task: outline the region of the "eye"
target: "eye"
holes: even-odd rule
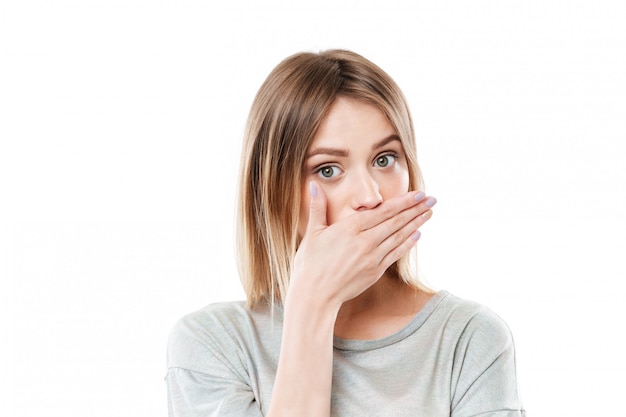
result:
[[[394,163],[397,157],[397,156],[393,154],[384,154],[386,155],[381,155],[377,157],[374,163],[375,166],[384,168],[389,166]]]
[[[340,169],[336,166],[324,166],[319,168],[316,172],[319,175],[323,178],[328,179],[332,178],[340,174]]]

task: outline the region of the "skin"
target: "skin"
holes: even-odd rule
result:
[[[300,209],[299,233],[304,236],[310,209],[310,199],[311,181],[326,197],[326,223],[330,225],[351,215],[378,207],[382,202],[406,193],[409,186],[409,174],[403,147],[393,127],[375,106],[349,98],[339,97],[333,105],[328,116],[323,122],[307,153],[308,157],[305,166],[305,184],[302,191],[306,197]],[[350,339],[370,339],[381,338],[393,333],[405,326],[429,298],[426,294],[416,292],[397,280],[384,275],[377,282],[357,297],[344,303],[339,312],[334,335]],[[430,219],[433,210],[427,210],[423,215]]]
[[[390,123],[375,106],[340,96],[332,106],[310,146],[304,168],[303,198],[298,229],[302,239],[294,261],[294,266],[284,307],[283,335],[275,385],[268,416],[329,416],[332,373],[333,335],[350,339],[372,339],[384,337],[396,332],[407,324],[429,299],[430,295],[415,290],[387,274],[386,270],[415,245],[419,236],[418,229],[430,218],[435,200],[420,192],[408,191],[409,177],[403,147]]]
[[[328,115],[323,121],[309,148],[304,169],[305,173],[302,193],[305,197],[300,209],[301,222],[298,226],[299,233],[303,236],[306,229],[310,204],[310,182],[314,181],[326,197],[326,206],[327,223],[332,224],[356,211],[361,211],[377,207],[383,201],[408,191],[409,175],[406,160],[401,142],[397,139],[395,130],[378,109],[371,105],[348,98],[340,97],[333,104]]]

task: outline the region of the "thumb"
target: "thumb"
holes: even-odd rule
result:
[[[328,226],[327,221],[327,212],[326,214],[327,203],[325,195],[323,191],[319,185],[312,180],[309,184],[310,199],[309,210],[309,215],[307,227],[307,231],[313,231]]]

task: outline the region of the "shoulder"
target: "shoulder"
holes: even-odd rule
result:
[[[213,361],[232,363],[243,346],[254,343],[250,336],[256,333],[253,329],[267,325],[270,319],[270,313],[261,309],[251,309],[242,301],[235,301],[212,304],[184,316],[175,323],[170,332],[168,340],[167,355],[168,368],[182,368],[202,372],[207,372],[206,366]]]
[[[234,324],[245,322],[246,318],[250,314],[246,304],[242,301],[234,301],[232,302],[225,302],[212,304],[187,314],[178,320],[173,327],[171,335],[175,336],[180,333],[193,333],[199,336],[210,334],[216,330],[225,327],[230,327]]]
[[[520,415],[521,405],[517,391],[515,349],[512,334],[507,324],[500,316],[484,305],[456,297],[445,292],[438,309],[441,317],[445,318],[443,332],[448,335],[449,346],[447,352],[451,361],[450,373],[451,377],[453,415],[477,415],[489,410],[518,410],[507,415]]]
[[[467,336],[471,335],[483,339],[490,339],[499,338],[508,340],[511,339],[511,332],[505,321],[497,314],[488,307],[476,302],[457,297],[445,291],[438,293],[442,297],[437,310],[439,317],[446,319],[446,325],[452,328],[462,336]]]

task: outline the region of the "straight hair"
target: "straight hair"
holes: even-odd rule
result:
[[[413,123],[405,97],[392,78],[376,65],[356,53],[345,50],[329,50],[318,53],[302,52],[286,58],[273,69],[260,88],[252,104],[245,131],[242,151],[237,222],[237,250],[239,274],[250,306],[260,302],[279,303],[285,299],[295,254],[301,239],[298,228],[303,172],[307,151],[331,105],[340,96],[359,100],[375,106],[386,116],[400,138],[406,157],[409,173],[409,186],[411,190],[423,190],[423,182],[417,159]],[[416,266],[408,253],[388,268],[388,273],[420,291],[433,292],[417,278]]]

